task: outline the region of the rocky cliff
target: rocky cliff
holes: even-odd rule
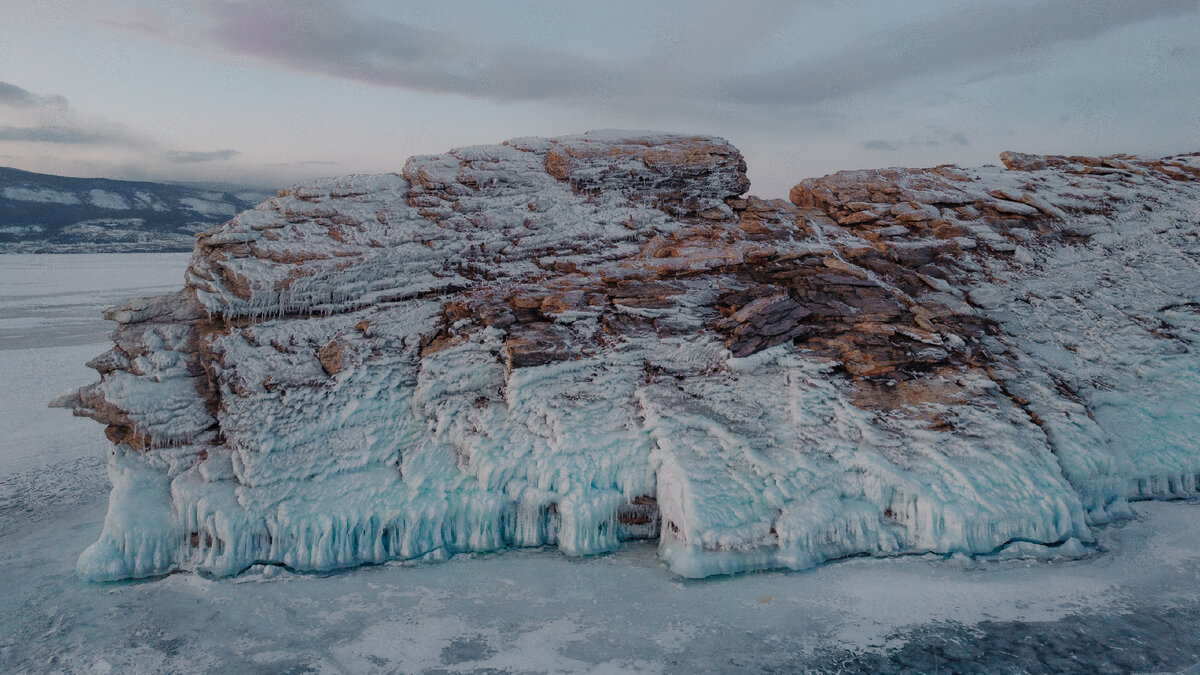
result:
[[[629,538],[655,538],[670,570],[691,577],[773,567],[803,568],[853,554],[989,552],[1028,542],[1076,550],[1091,539],[1089,527],[1130,515],[1128,500],[1196,496],[1200,473],[1200,222],[1200,155],[1148,159],[1002,155],[1005,167],[857,170],[800,182],[787,202],[746,197],[745,161],[720,138],[596,131],[553,139],[528,138],[409,159],[400,174],[343,177],[291,189],[199,236],[182,291],[112,308],[114,348],[90,362],[102,379],[57,402],[107,425],[114,488],[104,531],[78,562],[82,573],[101,580],[188,570],[226,575],[263,563],[310,570],[507,547],[552,545],[573,556],[610,551]]]

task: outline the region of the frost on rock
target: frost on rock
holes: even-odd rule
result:
[[[114,348],[91,362],[102,380],[56,402],[107,424],[113,492],[102,535],[80,558],[79,571],[94,579],[117,579],[191,570],[226,576],[263,563],[312,570],[515,546],[554,546],[571,556],[605,552],[632,538],[656,538],[668,568],[689,578],[777,567],[802,569],[848,555],[1083,550],[1093,525],[1130,515],[1128,500],[1195,496],[1200,475],[1200,358],[1190,347],[1200,336],[1200,158],[1064,157],[1004,153],[1005,169],[949,167],[844,172],[800,183],[787,201],[749,198],[742,155],[720,138],[606,131],[553,139],[526,138],[408,160],[401,174],[344,177],[293,188],[199,236],[182,291],[112,308]]]

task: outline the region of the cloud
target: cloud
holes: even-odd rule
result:
[[[17,108],[46,108],[67,109],[67,99],[57,95],[45,96],[39,96],[20,87],[0,80],[0,105],[5,105]]]
[[[172,163],[178,164],[189,163],[197,163],[228,160],[240,154],[238,151],[231,149],[223,149],[207,152],[168,150],[166,154],[167,160]]]
[[[352,12],[348,3],[332,0],[299,0],[287,3],[260,3],[223,0],[201,0],[195,26],[152,13],[126,14],[124,18],[100,18],[102,24],[169,43],[198,49],[218,58],[246,57],[281,69],[418,92],[461,95],[503,102],[547,102],[622,109],[632,106],[644,110],[678,106],[681,98],[706,87],[714,69],[725,67],[756,44],[753,40],[727,40],[730,29],[755,34],[760,38],[781,27],[780,18],[797,9],[786,0],[763,3],[756,12],[746,13],[718,3],[704,8],[685,5],[689,11],[676,17],[677,31],[685,32],[695,23],[690,39],[653,45],[652,54],[603,61],[533,44],[526,33],[507,44],[480,38],[469,30],[434,30],[378,15]]]
[[[610,109],[676,113],[708,109],[792,108],[890,88],[924,77],[969,72],[969,79],[989,78],[1036,66],[1060,43],[1089,39],[1136,22],[1191,13],[1200,8],[1195,0],[1096,3],[1092,0],[981,2],[956,5],[914,23],[905,22],[912,10],[887,9],[898,16],[894,27],[843,41],[847,46],[797,60],[789,66],[767,70],[745,66],[741,59],[774,31],[782,30],[797,7],[784,4],[749,13],[715,4],[698,7],[678,17],[679,30],[691,39],[665,41],[651,54],[605,63],[562,51],[521,43],[500,45],[477,39],[468,31],[432,30],[382,16],[353,12],[345,4],[331,0],[302,0],[286,3],[255,3],[224,0],[203,0],[198,28],[152,14],[136,15],[124,21],[104,20],[107,24],[215,54],[247,57],[284,69],[409,90],[464,95],[500,101],[546,101],[581,106],[602,105]],[[832,22],[855,9],[833,9]]]
[[[97,145],[102,144],[145,148],[154,145],[153,141],[121,124],[97,118],[86,118],[78,114],[61,94],[39,95],[21,87],[7,82],[0,82],[0,123],[0,141],[62,145]]]
[[[54,116],[54,123],[45,123],[0,125],[0,142],[14,142],[77,146],[88,145],[120,147],[147,152],[156,150],[158,143],[154,139],[128,128],[124,125],[103,120],[82,120],[67,110],[68,114]]]
[[[254,3],[208,0],[199,4],[210,24],[199,35],[152,14],[123,20],[103,19],[101,23],[173,43],[197,47],[205,51],[251,57],[285,69],[330,76],[369,84],[429,92],[459,94],[503,100],[594,99],[598,89],[607,90],[615,86],[612,72],[592,61],[563,52],[519,45],[488,49],[460,34],[426,29],[383,17],[354,15],[343,4],[326,0],[302,0],[286,3]]]
[[[68,126],[56,126],[24,127],[0,126],[0,141],[66,144],[84,144],[99,143],[108,139],[101,133]]]
[[[126,124],[75,110],[64,96],[42,95],[8,82],[0,82],[0,157],[5,163],[35,171],[63,175],[88,175],[137,180],[207,180],[238,181],[248,185],[288,184],[338,162],[320,160],[268,163],[248,161],[241,150],[230,148],[207,150],[172,149],[158,138]]]
[[[964,147],[971,145],[968,137],[963,132],[953,132],[942,127],[930,127],[925,134],[916,134],[905,140],[897,139],[890,140],[880,139],[872,139],[862,143],[862,148],[872,151],[887,152],[908,151],[919,148],[937,147],[946,144]]]
[[[56,147],[53,153],[60,154],[67,152],[62,146],[74,146],[79,149],[70,152],[105,153],[123,153],[126,160],[140,163],[147,166],[169,164],[192,164],[228,160],[238,155],[238,150],[222,149],[207,152],[199,151],[165,150],[159,141],[126,125],[101,118],[81,115],[71,107],[65,97],[58,95],[38,95],[11,83],[0,82],[0,128],[0,142],[38,144]],[[92,146],[85,151],[82,146]]]
[[[1195,43],[1198,0],[1158,0],[1143,3],[1084,0],[937,0],[914,4],[875,0],[834,3],[784,1],[748,8],[735,3],[683,0],[647,7],[625,0],[606,6],[544,2],[535,11],[421,1],[428,11],[369,0],[193,1],[193,3],[111,3],[87,21],[113,27],[154,67],[165,51],[191,50],[184,61],[214,60],[238,86],[217,90],[217,77],[137,90],[147,106],[214,105],[225,95],[244,98],[246,104],[186,118],[207,121],[203,129],[158,131],[191,136],[125,152],[127,158],[175,175],[248,172],[291,178],[321,171],[321,165],[282,161],[303,156],[295,145],[264,138],[302,138],[309,157],[335,156],[352,169],[389,167],[392,155],[434,151],[460,141],[480,142],[525,133],[557,133],[593,127],[665,128],[721,134],[740,146],[760,148],[750,165],[756,182],[769,173],[804,175],[877,162],[989,161],[1002,133],[1061,143],[1061,151],[1085,152],[1090,138],[1109,138],[1088,125],[1128,125],[1127,144],[1177,131],[1171,116],[1192,121],[1189,80],[1200,70],[1200,51],[1163,52]],[[0,127],[4,134],[47,142],[21,151],[66,155],[68,149],[104,161],[127,147],[109,147],[98,140],[112,130],[70,112],[64,99],[0,83]],[[785,146],[789,161],[762,164]],[[221,131],[256,140],[219,141]],[[233,144],[245,154],[223,156],[221,149]],[[439,96],[401,96],[396,91],[432,93]],[[1066,110],[1074,122],[1053,124]],[[52,113],[53,100],[71,115]],[[296,108],[297,99],[321,102]],[[1172,124],[1142,124],[1161,117]]]
[[[917,24],[860,37],[850,47],[767,72],[742,76],[720,87],[721,98],[771,106],[812,104],[865,92],[888,89],[919,78],[977,69],[974,79],[1006,75],[1035,64],[1060,43],[1090,39],[1125,26],[1147,20],[1197,12],[1200,7],[1194,0],[1170,0],[1130,3],[1119,2],[1097,3],[1090,0],[1059,0],[1050,3],[1024,0],[1005,3],[972,4]],[[923,93],[914,89],[913,97]]]
[[[292,168],[312,166],[335,166],[342,165],[344,162],[329,160],[300,160],[302,161],[282,162],[274,162],[262,164],[263,167],[280,168]]]
[[[863,143],[862,146],[864,149],[878,151],[893,152],[899,149],[899,145],[895,143],[879,139],[874,139]]]

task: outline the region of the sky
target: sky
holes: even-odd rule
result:
[[[803,178],[860,167],[994,164],[1001,150],[1065,154],[1129,153],[1153,156],[1200,151],[1200,0],[994,0],[756,1],[475,2],[351,0],[239,1],[0,0],[0,166],[67,175],[153,180],[218,181],[275,188],[326,175],[399,171],[408,156],[531,135],[552,136],[608,127],[713,134],[733,142],[746,156],[754,195],[778,197]]]

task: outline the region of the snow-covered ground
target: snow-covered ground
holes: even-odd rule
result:
[[[213,580],[186,573],[143,582],[93,584],[75,575],[75,559],[100,531],[106,509],[105,442],[100,425],[45,407],[48,400],[94,378],[82,364],[107,347],[101,309],[127,296],[152,294],[179,287],[187,255],[115,254],[68,256],[0,256],[0,623],[0,672],[475,672],[584,671],[713,672],[808,669],[859,672],[1165,671],[1200,670],[1200,504],[1178,502],[1136,503],[1139,520],[1097,531],[1098,545],[1079,560],[980,560],[935,556],[844,560],[804,573],[768,573],[695,581],[673,578],[656,558],[653,544],[628,544],[612,555],[571,559],[545,549],[459,557],[442,563],[396,563],[319,575],[293,575],[275,568],[256,568],[238,578]]]

